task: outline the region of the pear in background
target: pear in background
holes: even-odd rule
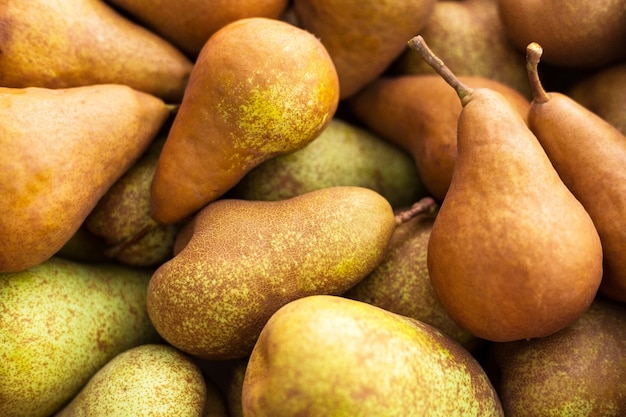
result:
[[[247,417],[289,417],[299,415],[324,416],[433,416],[503,416],[501,405],[493,387],[483,369],[470,353],[452,339],[427,324],[385,310],[369,304],[336,296],[314,295],[293,301],[279,309],[269,320],[261,333],[248,362],[242,389],[243,414]]]
[[[327,49],[336,67],[339,78],[341,100],[351,96],[385,72],[392,63],[405,50],[407,39],[416,34],[423,28],[433,11],[436,0],[401,0],[380,2],[376,0],[293,0],[293,6],[299,25],[317,36]]]
[[[287,6],[288,0],[179,0],[174,2],[167,0],[153,0],[149,2],[142,0],[109,0],[109,2],[128,13],[147,27],[163,37],[194,59],[210,36],[225,25],[239,19],[255,17],[279,18]]]
[[[117,354],[137,345],[161,341],[148,317],[146,309],[146,292],[151,273],[145,270],[116,265],[78,263],[54,257],[45,262],[25,271],[0,274],[0,384],[0,416],[48,417],[73,397],[96,372]]]
[[[319,137],[305,147],[295,152],[273,158],[261,164],[248,173],[232,190],[228,195],[232,197],[253,200],[281,200],[318,189],[336,186],[358,186],[372,189],[387,199],[394,208],[410,205],[426,193],[420,181],[413,159],[404,151],[364,129],[335,117],[322,132]]]
[[[3,40],[0,58],[0,86],[21,88],[30,87],[64,88],[97,84],[123,84],[159,97],[168,102],[180,102],[193,64],[181,52],[165,40],[122,16],[101,0],[30,0],[5,2],[0,10],[0,18],[3,22]]]
[[[226,25],[212,36],[202,49],[193,69],[184,98],[179,108],[160,156],[151,191],[151,215],[160,223],[171,224],[186,220],[207,204],[221,196],[230,189],[250,170],[264,161],[281,154],[292,152],[305,146],[317,137],[333,117],[338,104],[339,88],[336,70],[325,48],[315,36],[286,22],[265,18],[246,18]]]
[[[171,416],[190,417],[202,417],[207,395],[207,388],[201,371],[192,359],[169,345],[155,344],[145,344],[127,350],[119,354],[106,363],[88,382],[85,386],[55,417],[92,417],[125,416],[167,417]]]
[[[485,367],[500,396],[506,416],[524,417],[556,415],[597,416],[626,416],[626,340],[624,336],[626,327],[626,305],[598,297],[581,317],[566,328],[548,337],[504,343],[494,343],[490,346]]]
[[[136,161],[147,148],[170,113],[164,102],[156,97],[121,85],[107,84],[64,89],[26,88],[22,89],[0,88],[0,106],[3,110],[0,120],[0,166],[4,167],[0,173],[0,210],[3,214],[0,224],[0,272],[14,272],[31,267],[47,259],[59,250],[77,231],[102,196]]]
[[[205,206],[181,232],[182,248],[174,258],[160,266],[153,275],[149,285],[147,302],[149,315],[157,330],[169,343],[187,353],[206,359],[231,359],[249,355],[261,329],[269,317],[281,306],[294,299],[313,294],[341,294],[369,273],[381,260],[395,224],[392,208],[380,194],[362,187],[334,187],[317,190],[282,201],[250,201],[234,199],[221,199]]]

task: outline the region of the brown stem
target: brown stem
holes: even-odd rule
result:
[[[533,100],[535,103],[543,103],[548,101],[550,97],[543,87],[538,74],[538,65],[543,52],[542,46],[535,42],[531,42],[526,49],[526,67],[530,84]]]
[[[436,56],[428,46],[421,35],[417,35],[408,41],[408,46],[419,53],[423,60],[433,68],[450,86],[454,88],[463,104],[466,104],[470,96],[474,90],[462,82],[445,64],[440,58]]]
[[[105,255],[109,257],[114,258],[118,256],[121,251],[133,244],[137,242],[145,236],[150,232],[158,227],[159,225],[156,221],[150,218],[148,222],[135,234],[126,238],[112,246],[108,247],[105,251]]]
[[[433,198],[429,197],[425,197],[420,200],[412,205],[411,207],[396,214],[395,217],[396,227],[404,223],[421,214],[430,214],[434,213],[438,209],[438,205]]]

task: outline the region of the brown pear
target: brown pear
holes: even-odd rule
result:
[[[463,84],[430,50],[421,37],[417,36],[409,42],[442,76],[457,92],[463,105],[458,124],[458,152],[450,187],[435,219],[428,246],[427,262],[432,284],[442,304],[452,319],[476,336],[493,341],[508,341],[546,336],[568,326],[588,308],[596,294],[602,275],[602,249],[597,231],[589,215],[561,180],[540,144],[517,111],[503,95],[487,88],[473,89]]]
[[[604,269],[600,290],[606,295],[621,301],[626,301],[626,226],[624,222],[626,207],[626,136],[608,122],[565,94],[545,91],[540,81],[537,67],[542,54],[543,49],[538,43],[530,43],[527,48],[529,77],[533,91],[533,99],[529,114],[529,126],[538,139],[564,183],[582,204],[593,220],[602,242]]]
[[[0,86],[11,87],[32,87],[63,88],[96,84],[123,84],[159,97],[168,102],[180,102],[193,64],[179,50],[160,37],[124,17],[104,2],[97,0],[30,0],[5,2],[0,10],[2,49],[0,56]]]
[[[0,272],[11,272],[26,269],[47,259],[63,247],[77,231],[103,195],[135,162],[147,148],[168,116],[169,110],[161,99],[126,86],[110,84],[61,89],[29,88],[0,88],[0,105],[3,109],[3,116],[0,122],[0,164],[3,168],[0,172],[0,210],[3,214],[0,224]]]

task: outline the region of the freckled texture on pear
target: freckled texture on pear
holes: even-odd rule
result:
[[[313,294],[340,294],[364,277],[380,262],[395,224],[393,212],[388,202],[375,191],[357,187],[333,187],[315,191],[285,200],[272,202],[221,199],[210,204],[196,215],[192,224],[193,230],[188,243],[175,257],[158,268],[150,281],[147,302],[149,315],[157,330],[169,343],[190,354],[209,359],[223,359],[243,357],[249,354],[266,320],[281,306],[294,299]]]
[[[188,217],[232,188],[248,171],[269,158],[300,149],[315,139],[332,119],[338,104],[339,88],[336,70],[325,48],[315,36],[286,22],[264,18],[247,18],[228,24],[213,35],[202,49],[193,69],[182,103],[177,113],[160,157],[152,185],[152,216],[162,223],[175,223]]]
[[[329,52],[337,69],[339,77],[341,98],[344,99],[352,95],[381,75],[405,49],[407,40],[419,33],[432,13],[437,0],[393,0],[389,1],[367,0],[294,0],[293,5],[300,26],[318,36]]]
[[[266,324],[250,357],[244,379],[242,394],[243,409],[245,417],[310,415],[363,416],[503,416],[500,402],[484,371],[470,353],[453,340],[427,324],[401,316],[368,304],[336,296],[318,295],[295,300],[277,311]]]
[[[489,353],[489,359],[496,368],[489,370],[507,416],[621,416],[626,415],[626,402],[624,396],[626,389],[626,341],[624,334],[626,327],[626,310],[624,304],[597,298],[580,318],[566,328],[548,337],[514,342],[492,344]]]
[[[207,388],[200,369],[191,358],[169,345],[155,344],[145,344],[122,352],[113,358],[92,377],[85,386],[55,417],[85,417],[136,416],[167,417],[171,416],[190,417],[203,417]]]
[[[392,144],[351,123],[336,118],[331,121],[318,138],[300,150],[265,161],[247,174],[233,189],[229,195],[236,198],[271,201],[286,199],[318,189],[336,186],[358,186],[372,189],[387,199],[393,207],[409,206],[425,194],[412,157]]]
[[[103,1],[95,0],[30,0],[4,2],[0,12],[0,37],[3,41],[0,59],[0,86],[21,88],[30,87],[64,88],[97,84],[123,84],[159,97],[167,101],[180,102],[193,64],[181,52],[165,40],[121,15]]]
[[[35,265],[47,259],[59,250],[77,231],[102,196],[135,162],[147,148],[168,116],[168,109],[161,99],[132,89],[126,86],[109,84],[61,89],[30,88],[20,89],[0,88],[0,106],[3,116],[0,120],[0,147],[4,150],[0,155],[0,210],[3,214],[0,220],[0,272],[15,272]]]
[[[151,274],[147,271],[116,265],[90,265],[54,258],[23,272],[0,274],[0,415],[8,417],[26,416],[33,417],[48,417],[75,395],[94,373],[118,353],[135,346],[160,340],[148,317],[146,309],[146,291]]]

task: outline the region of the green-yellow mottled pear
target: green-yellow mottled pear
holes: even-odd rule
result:
[[[146,292],[151,273],[145,270],[110,264],[85,264],[54,257],[26,271],[0,274],[0,415],[7,417],[48,417],[74,396],[93,374],[119,353],[136,346],[161,340],[150,322],[146,309]]]
[[[174,258],[160,266],[153,275],[148,288],[147,304],[150,317],[157,330],[165,340],[185,352],[206,359],[228,359],[248,356],[263,326],[272,313],[289,301],[311,294],[341,294],[369,273],[381,260],[395,225],[393,210],[386,199],[374,191],[366,188],[345,186],[321,189],[281,201],[250,201],[235,199],[221,199],[211,203],[198,213],[190,225],[190,231],[180,234],[187,242]]]
[[[470,353],[452,339],[427,324],[388,311],[367,303],[336,296],[314,295],[293,301],[279,309],[269,320],[261,333],[248,362],[242,389],[242,404],[245,417],[340,416],[398,416],[404,417],[503,416],[501,404],[484,370]]]

